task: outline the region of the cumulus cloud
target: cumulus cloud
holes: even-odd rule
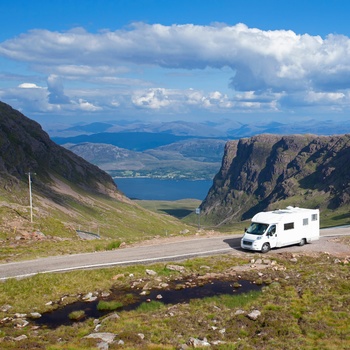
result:
[[[64,94],[64,90],[63,85],[60,78],[58,76],[54,75],[50,75],[47,80],[47,84],[49,93],[48,97],[49,101],[49,103],[54,104],[66,104],[70,103],[70,99]]]
[[[49,104],[63,105],[73,103],[80,108],[92,111],[101,109],[98,103],[89,102],[82,96],[74,102],[68,90],[64,91],[61,76],[66,80],[82,79],[86,82],[97,84],[124,85],[129,87],[128,96],[131,105],[141,109],[158,110],[170,108],[198,107],[210,110],[230,109],[239,110],[247,109],[278,110],[284,107],[317,104],[325,106],[349,106],[350,77],[350,38],[340,35],[329,35],[323,38],[306,34],[301,35],[285,30],[266,31],[240,24],[232,26],[222,25],[201,26],[192,24],[167,26],[159,24],[135,23],[127,29],[90,33],[81,28],[77,28],[64,32],[56,32],[36,29],[0,43],[0,55],[15,60],[29,63],[38,72],[47,74],[48,96]],[[120,77],[131,72],[136,67],[147,70],[150,66],[168,69],[203,69],[210,67],[217,69],[232,68],[226,82],[232,90],[232,97],[213,86],[211,91],[203,92],[196,89],[171,90],[154,83],[151,88],[140,90],[140,87],[151,86],[148,80]],[[127,98],[123,95],[124,102],[111,95],[104,104],[118,108],[122,106]]]

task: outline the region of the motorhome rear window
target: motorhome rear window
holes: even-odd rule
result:
[[[317,221],[318,219],[318,215],[316,214],[312,214],[311,219],[313,221]]]
[[[303,221],[303,225],[305,226],[309,224],[309,222],[308,218],[304,218]]]
[[[288,223],[284,224],[284,230],[289,230],[294,229],[294,222],[290,223]]]

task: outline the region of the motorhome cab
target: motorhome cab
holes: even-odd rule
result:
[[[245,249],[264,252],[263,253],[267,252],[272,248],[296,244],[303,245],[312,241],[319,239],[319,209],[307,209],[289,206],[285,209],[266,212],[260,212],[253,217],[251,224],[245,233],[241,240],[241,247]]]

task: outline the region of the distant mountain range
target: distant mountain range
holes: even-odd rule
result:
[[[313,119],[291,122],[275,122],[277,121],[243,123],[227,119],[223,119],[213,122],[203,122],[199,123],[183,121],[182,120],[169,122],[151,122],[147,123],[143,122],[120,121],[100,122],[81,124],[73,126],[56,128],[47,130],[51,137],[56,138],[61,137],[65,138],[73,136],[100,134],[101,137],[107,133],[113,134],[118,133],[126,136],[130,133],[140,133],[140,135],[157,134],[174,135],[180,137],[185,137],[231,139],[236,139],[244,137],[250,137],[259,134],[277,134],[281,135],[302,134],[328,135],[350,133],[350,120],[346,121],[321,120]],[[167,143],[175,142],[174,138]],[[91,142],[86,139],[80,142]]]
[[[77,125],[59,130],[51,130],[53,141],[66,147],[80,156],[116,177],[148,177],[182,179],[212,179],[220,167],[225,143],[230,140],[234,140],[259,134],[275,134],[280,135],[303,134],[328,135],[350,133],[350,121],[340,123],[329,121],[308,120],[301,123],[263,122],[246,124],[225,119],[218,122],[212,122],[196,123],[183,121],[148,123],[122,121],[98,122]]]

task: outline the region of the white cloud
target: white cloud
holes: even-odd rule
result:
[[[59,76],[53,74],[48,77],[47,82],[49,94],[48,97],[50,103],[53,104],[66,104],[70,103],[70,101],[68,97],[64,94],[64,90],[62,81],[61,80]]]
[[[19,88],[28,89],[40,89],[41,87],[33,83],[23,83],[18,86]]]
[[[324,38],[307,34],[299,35],[291,31],[282,30],[266,31],[240,24],[232,26],[222,25],[201,26],[192,24],[167,26],[158,24],[135,23],[127,29],[89,33],[80,27],[64,32],[54,32],[36,29],[0,43],[0,55],[8,59],[29,63],[31,68],[38,74],[46,74],[48,87],[42,91],[40,108],[70,110],[78,109],[91,112],[112,109],[131,108],[146,109],[152,111],[202,109],[215,112],[224,110],[241,111],[247,110],[276,111],[294,107],[318,105],[324,108],[349,108],[350,74],[350,38],[339,35],[330,35]],[[211,68],[220,70],[229,67],[226,84],[232,89],[232,96],[215,86],[201,90],[184,87],[173,89],[165,87],[170,85],[160,79],[152,79],[150,68],[155,69],[177,69],[186,70]],[[27,98],[35,96],[34,89],[42,89],[35,83],[29,81],[18,86],[22,89],[28,89]],[[76,89],[69,85],[74,83],[85,88]],[[1,96],[7,93],[2,91]]]
[[[82,99],[79,99],[78,104],[80,110],[89,112],[93,112],[102,110],[102,108],[94,105],[91,103]]]

